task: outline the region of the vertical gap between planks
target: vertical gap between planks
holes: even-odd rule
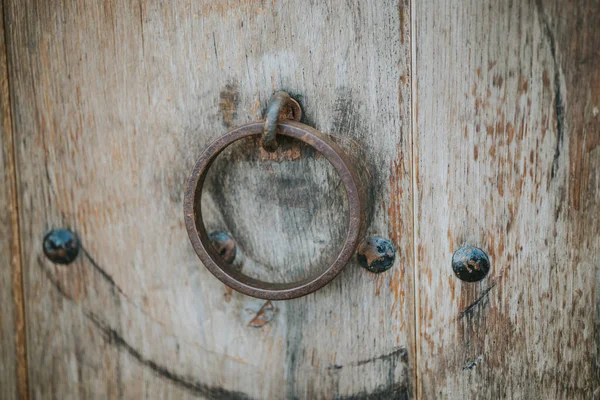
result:
[[[417,99],[416,60],[416,41],[415,0],[409,0],[410,6],[410,55],[411,62],[410,66],[411,86],[411,115],[410,119],[412,176],[412,223],[413,241],[412,245],[413,253],[413,280],[414,332],[414,372],[413,376],[414,382],[414,393],[417,400],[421,398],[420,388],[421,384],[420,369],[420,316],[419,311],[420,307],[419,290],[418,260],[417,237],[417,226],[418,222],[417,215],[418,200],[417,191],[417,168],[418,166],[416,145],[417,131]]]
[[[8,178],[11,202],[10,221],[13,228],[11,238],[11,266],[13,270],[11,286],[15,308],[15,341],[17,392],[20,399],[29,399],[27,353],[26,320],[24,293],[24,279],[21,248],[18,187],[17,182],[16,145],[14,127],[12,123],[12,108],[10,84],[9,77],[10,63],[8,55],[9,39],[7,10],[6,1],[2,1],[0,5],[3,17],[0,21],[2,28],[0,33],[4,36],[2,52],[5,62],[5,66],[0,77],[2,81],[2,89],[5,93],[0,101],[5,104],[7,110],[5,123],[8,154],[8,167],[9,171]]]

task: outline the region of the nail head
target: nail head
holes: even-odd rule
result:
[[[60,228],[62,229],[54,229],[47,233],[43,241],[43,251],[47,258],[54,263],[66,265],[72,263],[78,256],[80,249],[80,243],[76,234],[68,229]]]
[[[482,280],[488,273],[490,269],[490,262],[486,253],[482,250],[478,248],[469,246],[465,246],[455,252],[452,258],[452,267],[455,274],[458,278],[466,282],[476,282]]]
[[[213,247],[226,263],[231,264],[234,260],[236,255],[237,249],[236,243],[229,234],[221,232],[214,232],[209,235],[209,239],[212,243]]]
[[[390,240],[380,237],[375,236],[364,239],[359,246],[357,253],[357,259],[362,267],[374,273],[380,273],[386,271],[393,265],[395,258],[395,249],[393,244]]]

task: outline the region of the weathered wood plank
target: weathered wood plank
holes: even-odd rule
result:
[[[27,391],[27,378],[23,298],[22,271],[20,259],[15,163],[14,156],[8,78],[8,71],[4,22],[4,10],[0,2],[0,267],[0,397],[4,399],[25,398]]]
[[[24,255],[31,389],[33,398],[156,397],[343,398],[410,396],[414,356],[410,118],[410,14],[407,2],[261,2],[111,1],[101,2],[7,1],[7,31],[10,37],[11,85],[18,156],[20,209]],[[266,303],[230,292],[201,266],[186,237],[182,215],[182,191],[189,170],[205,145],[230,127],[260,118],[268,98],[276,89],[287,89],[301,101],[307,122],[321,130],[363,143],[373,172],[372,219],[367,233],[391,237],[398,249],[397,264],[388,272],[376,277],[352,263],[333,284],[306,298],[274,304],[270,321],[250,324]],[[227,174],[228,187],[214,187],[206,201],[215,203],[209,218],[214,227],[234,233],[242,248],[241,266],[256,273],[275,272],[278,279],[290,279],[332,254],[343,228],[342,204],[330,184],[335,181],[323,160],[290,149],[271,159],[257,150],[260,163],[234,156],[235,168],[215,170]],[[48,228],[67,226],[79,233],[86,252],[72,265],[56,266],[44,259],[40,241]],[[262,220],[239,206],[245,202],[254,210],[260,198],[281,218]],[[270,197],[248,184],[260,181],[264,190],[284,185]],[[270,168],[278,178],[271,182],[260,170]],[[298,174],[310,180],[299,183]]]
[[[423,398],[459,398],[588,399],[599,395],[600,291],[600,86],[600,4],[596,1],[464,1],[448,2],[435,0],[415,3],[416,82],[415,125],[416,194],[417,278],[419,334],[419,391]],[[450,266],[453,252],[464,244],[480,247],[489,253],[493,268],[488,278],[478,284],[463,283],[454,277]]]

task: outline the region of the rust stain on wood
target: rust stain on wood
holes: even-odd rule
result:
[[[227,303],[231,302],[232,297],[233,293],[233,289],[227,286],[225,286],[225,290],[224,297],[225,302]]]
[[[237,82],[233,82],[227,84],[220,93],[219,108],[222,118],[223,123],[225,127],[230,128],[233,126],[233,122],[237,115],[237,108],[239,104],[240,100],[239,96],[239,90]]]
[[[311,158],[316,160],[321,158],[322,156],[312,148],[298,141],[283,137],[278,138],[278,147],[274,152],[269,152],[262,148],[260,137],[253,137],[246,139],[240,140],[240,145],[234,144],[219,157],[226,157],[231,162],[238,162],[243,161],[247,162],[252,161],[270,162],[281,163],[300,159]],[[265,168],[268,168],[268,164],[265,164]]]
[[[403,0],[400,0],[398,8],[399,17],[400,37],[400,43],[403,44],[405,43],[405,28],[406,12],[406,8],[407,8]]]
[[[404,197],[404,191],[402,183],[403,179],[406,179],[406,172],[404,169],[402,154],[398,160],[393,161],[389,177],[390,197],[387,212],[389,220],[389,225],[388,234],[393,244],[397,248],[400,239],[404,231],[404,224],[401,205]]]
[[[529,83],[525,76],[521,75],[520,74],[517,91],[519,95],[523,95],[528,91],[529,87]]]
[[[273,305],[271,301],[266,301],[261,308],[253,318],[248,324],[249,327],[258,328],[262,328],[273,319],[278,309]]]

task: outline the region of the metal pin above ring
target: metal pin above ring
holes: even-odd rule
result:
[[[276,139],[278,120],[293,120],[300,121],[302,114],[302,110],[298,102],[291,97],[287,92],[279,91],[272,96],[268,104],[266,114],[262,138],[262,147],[267,151],[272,152],[276,150],[278,145]]]

